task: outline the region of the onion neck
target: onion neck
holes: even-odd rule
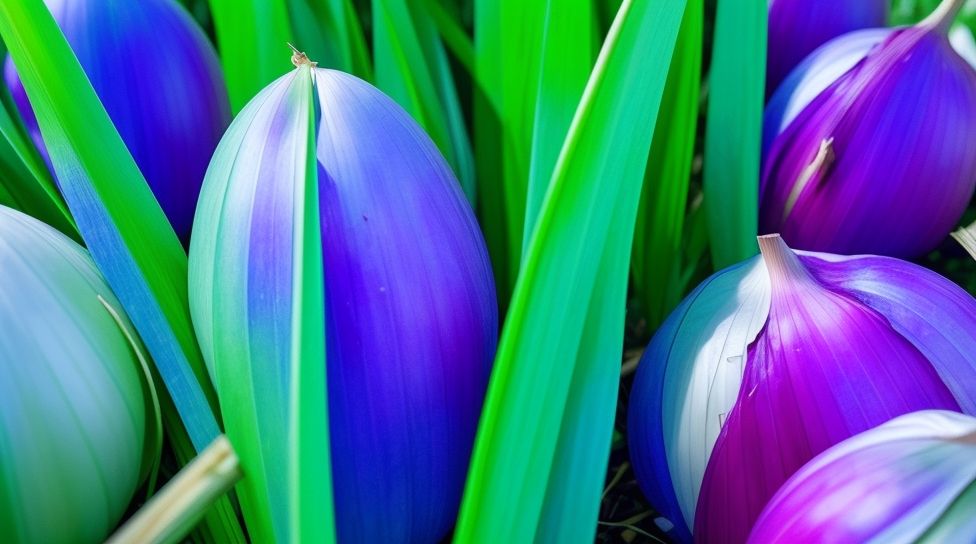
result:
[[[761,254],[768,271],[773,289],[777,290],[787,288],[791,285],[802,284],[816,284],[814,279],[795,253],[788,247],[779,234],[770,234],[757,237]]]
[[[931,14],[918,24],[919,27],[923,27],[946,34],[951,26],[956,16],[967,0],[943,0]]]

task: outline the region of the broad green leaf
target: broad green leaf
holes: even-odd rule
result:
[[[756,254],[755,238],[758,228],[758,190],[760,170],[760,150],[765,78],[767,3],[755,0],[718,0],[715,20],[706,124],[703,180],[713,265],[717,270]]]
[[[522,255],[522,244],[528,179],[540,68],[542,41],[545,24],[546,3],[541,1],[509,0],[475,0],[475,81],[474,141],[478,183],[478,207],[482,225],[495,270],[496,284],[501,310],[505,307],[516,280]]]
[[[538,212],[549,185],[553,169],[592,67],[596,47],[586,30],[593,28],[594,22],[593,6],[591,0],[547,0],[535,115],[534,120],[527,191],[522,254],[527,250]]]
[[[316,148],[315,110],[309,108],[305,184],[296,200],[305,204],[296,220],[295,245],[297,251],[294,259],[293,300],[298,301],[294,308],[291,353],[292,378],[290,386],[291,399],[289,429],[288,485],[292,507],[290,513],[291,543],[336,543],[332,487],[326,369],[327,365],[324,276],[322,254],[318,168]]]
[[[77,241],[81,241],[76,225],[45,164],[20,125],[7,109],[6,104],[0,104],[0,170],[3,174],[0,184],[0,204],[17,209],[35,217],[56,228]]]
[[[455,171],[466,195],[472,203],[475,197],[473,157],[457,93],[445,50],[433,22],[417,0],[415,6],[408,0],[373,0],[373,43],[376,85],[405,108],[432,138]]]
[[[612,432],[615,395],[606,391],[619,378],[628,259],[642,176],[685,3],[680,0],[625,0],[602,49],[558,159],[518,281],[501,340],[477,438],[455,538],[459,542],[518,542],[530,534],[545,540],[591,541]]]
[[[216,34],[219,54],[223,68],[233,111],[237,112],[266,85],[292,68],[288,61],[287,45],[293,38],[284,0],[210,0],[210,6]]]
[[[189,319],[187,296],[187,259],[181,245],[106,113],[79,64],[42,0],[0,3],[0,34],[9,48],[37,117],[39,126],[66,201],[91,254],[138,331],[175,402],[184,425],[197,449],[205,448],[219,432],[214,410],[215,399]]]
[[[650,330],[654,330],[680,301],[684,290],[681,281],[684,225],[697,125],[702,49],[703,0],[689,0],[671,65],[661,108],[662,114],[656,125],[642,191],[633,248],[632,269],[635,290],[640,298]]]
[[[368,50],[361,25],[351,0],[286,0],[296,42],[295,47],[307,53],[310,58],[318,62],[319,66],[341,70],[355,75],[366,80],[372,80],[372,70]]]
[[[624,201],[622,192],[615,209],[621,214],[613,219],[615,228],[622,229],[609,238],[599,262],[597,277],[601,283],[594,290],[586,312],[585,322],[572,376],[547,487],[541,520],[536,531],[536,541],[565,542],[591,542],[594,538],[611,446],[620,376],[629,259],[636,211],[632,203]]]

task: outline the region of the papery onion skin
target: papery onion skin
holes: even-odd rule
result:
[[[174,0],[45,0],[110,117],[176,232],[185,245],[188,241],[199,190],[212,153],[230,120],[230,108],[225,85],[215,50],[204,33],[181,5]],[[5,66],[5,80],[31,136],[46,159],[46,150],[27,96],[9,56]]]
[[[432,142],[398,105],[369,84],[343,73],[315,68],[305,80],[304,66],[271,84],[242,111],[219,146],[202,192],[190,254],[191,313],[223,404],[226,398],[220,375],[237,371],[249,356],[257,379],[282,379],[257,362],[277,361],[287,348],[285,323],[291,310],[290,271],[295,185],[304,166],[295,162],[308,150],[316,155],[325,290],[328,391],[334,498],[338,538],[343,542],[435,542],[444,537],[454,523],[496,344],[498,318],[491,267],[477,222],[454,176]],[[259,414],[262,442],[283,429],[280,414]],[[310,149],[307,114],[295,110],[311,90],[315,114]],[[281,503],[271,496],[271,509]]]
[[[868,28],[884,26],[887,18],[888,0],[858,0],[854,2],[847,0],[769,0],[766,96],[771,94],[792,69],[819,46],[836,37],[851,31]]]
[[[645,352],[632,390],[628,418],[631,455],[639,483],[654,505],[675,524],[674,537],[690,540],[689,526],[706,526],[702,495],[720,490],[723,479],[743,477],[734,502],[714,505],[705,513],[715,524],[749,502],[753,503],[729,525],[710,528],[740,541],[747,536],[752,521],[791,469],[778,469],[778,460],[737,472],[721,469],[715,455],[717,441],[745,443],[740,420],[738,396],[762,398],[790,383],[802,382],[802,391],[817,390],[809,396],[798,390],[775,398],[775,414],[799,413],[804,419],[783,432],[799,432],[823,445],[803,453],[803,442],[791,438],[785,442],[802,446],[784,457],[796,469],[825,447],[915,407],[918,403],[976,414],[976,301],[962,289],[933,272],[897,259],[872,256],[844,257],[820,253],[795,252],[820,293],[802,304],[774,292],[762,256],[716,273],[691,294],[666,321]],[[897,377],[887,376],[889,348],[877,354],[850,346],[846,348],[878,368],[870,372],[854,367],[823,368],[827,355],[842,349],[841,342],[812,351],[771,353],[790,343],[770,344],[769,323],[788,323],[811,303],[822,309],[825,298],[837,310],[839,304],[884,338],[917,377],[911,384],[893,384]],[[849,375],[892,393],[873,403],[870,391],[858,394],[869,406],[865,412],[855,405],[853,396],[839,394],[837,385]],[[823,429],[808,417],[826,403],[849,408],[839,410],[843,422]],[[763,455],[763,442],[787,435],[773,433],[773,421],[749,447],[753,455]],[[830,371],[836,374],[830,387],[815,384],[809,373]],[[822,315],[833,334],[847,335],[843,326],[832,326],[829,319],[846,320],[836,311]],[[696,532],[695,537],[710,541],[719,539]],[[762,477],[779,479],[777,483],[763,483]],[[769,307],[780,307],[772,320]],[[799,337],[810,343],[810,331]]]
[[[147,425],[143,384],[137,359],[120,327],[97,297],[101,296],[115,309],[121,308],[85,250],[50,227],[19,212],[0,206],[0,363],[0,532],[5,542],[22,543],[102,542],[123,515],[141,479]]]
[[[932,410],[905,415],[849,439],[829,449],[809,462],[784,484],[771,500],[757,522],[749,538],[752,543],[835,542],[916,542],[920,539],[943,542],[970,542],[976,535],[976,520],[972,508],[976,501],[976,419],[957,413]]]
[[[861,60],[823,90],[787,125],[765,122],[766,129],[778,130],[775,135],[765,134],[766,149],[760,192],[760,232],[779,232],[794,248],[848,254],[869,253],[902,257],[919,256],[937,245],[958,221],[976,186],[976,147],[970,145],[969,136],[976,128],[976,72],[952,47],[941,27],[922,25],[895,30]],[[804,175],[824,141],[831,141],[832,159],[806,179]]]

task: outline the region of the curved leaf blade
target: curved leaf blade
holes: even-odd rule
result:
[[[455,538],[459,542],[508,541],[522,539],[527,533],[548,538],[553,532],[582,542],[593,536],[590,531],[571,532],[571,528],[593,520],[569,519],[568,512],[595,512],[593,482],[602,482],[613,422],[614,396],[582,395],[592,372],[611,382],[619,375],[624,297],[631,235],[645,162],[685,2],[670,0],[624,1],[591,76],[561,152],[523,266],[502,337],[477,438]],[[560,493],[547,494],[547,486],[562,479],[570,489],[584,486],[578,498],[564,503]],[[569,444],[579,445],[583,439],[594,442],[578,459]],[[605,206],[608,198],[622,206]],[[575,418],[592,412],[596,416]]]
[[[297,48],[307,53],[310,58],[318,62],[319,66],[341,70],[355,75],[368,81],[372,79],[372,68],[362,28],[351,0],[287,0],[288,10]]]
[[[226,80],[232,108],[236,114],[247,102],[269,83],[292,69],[285,52],[286,44],[294,41],[285,3],[280,0],[210,0],[210,7],[216,33],[218,49]]]
[[[0,204],[17,209],[35,217],[56,228],[77,241],[81,241],[76,225],[43,160],[18,123],[4,104],[0,104],[0,170],[5,174],[0,182]]]
[[[649,330],[655,330],[680,301],[684,290],[682,278],[683,237],[690,177],[697,129],[701,64],[702,60],[703,0],[689,0],[671,65],[661,109],[662,116],[656,125],[641,195],[631,263],[635,290],[641,301]]]
[[[588,36],[580,36],[580,29],[591,29],[594,24],[593,6],[589,0],[547,0],[546,5],[545,24],[540,65],[528,179],[522,251],[526,253],[542,202],[548,189],[553,170],[590,73],[594,58],[594,43]]]
[[[753,0],[718,0],[714,32],[707,112],[703,181],[713,266],[717,271],[756,254],[755,236],[758,230],[758,195],[762,117],[765,87],[767,3]]]

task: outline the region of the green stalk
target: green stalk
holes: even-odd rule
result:
[[[279,0],[209,0],[217,39],[217,43],[233,110],[237,112],[266,85],[291,69],[287,56],[282,54],[286,44],[294,41],[285,3]]]
[[[760,171],[760,155],[765,76],[767,4],[756,0],[718,0],[713,41],[705,140],[704,175],[705,208],[707,216],[713,267],[721,269],[756,254],[755,236],[758,230],[758,191]]]
[[[689,0],[670,67],[661,109],[663,113],[656,126],[646,170],[634,238],[633,256],[631,265],[635,290],[641,301],[649,330],[655,330],[680,301],[683,294],[682,267],[684,229],[690,176],[697,128],[702,50],[703,0]]]
[[[595,45],[589,35],[580,33],[580,29],[589,29],[595,25],[591,0],[546,0],[545,27],[543,39],[537,95],[531,150],[522,245],[523,256],[528,247],[544,197],[549,187],[554,167],[588,78],[594,59]]]
[[[526,201],[545,19],[546,3],[539,1],[511,0],[475,0],[475,81],[474,142],[478,184],[478,200],[479,214],[494,268],[500,309],[504,311],[518,275],[522,253]]]
[[[76,241],[81,242],[81,238],[76,225],[45,164],[22,126],[5,103],[0,105],[0,170],[4,174],[0,180],[0,204],[17,209],[35,217],[56,228]]]
[[[475,197],[473,156],[464,121],[459,99],[443,43],[430,16],[409,0],[373,0],[373,43],[377,86],[404,107],[432,138],[454,170],[469,201],[474,202]]]
[[[368,81],[372,80],[372,67],[363,31],[351,0],[286,0],[289,17],[297,47],[307,52],[310,57],[316,59],[321,67],[336,69],[351,73]]]
[[[619,379],[627,264],[642,175],[685,3],[680,0],[625,0],[593,70],[559,156],[518,281],[500,343],[473,454],[455,538],[460,543],[521,541],[533,536],[591,543],[613,424],[616,396],[607,392]]]

